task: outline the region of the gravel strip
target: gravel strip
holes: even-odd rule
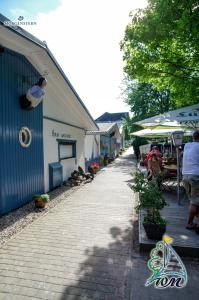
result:
[[[73,193],[82,187],[83,185],[71,187],[63,186],[52,191],[48,193],[50,197],[50,201],[46,205],[44,209],[35,208],[34,201],[32,201],[17,209],[7,214],[0,217],[0,248],[14,235],[21,231],[25,227],[36,219],[47,213],[51,209],[64,200]]]

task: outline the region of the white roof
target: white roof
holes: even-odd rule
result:
[[[99,126],[100,131],[107,131],[107,132],[118,123],[103,122],[97,122],[98,128]]]
[[[120,135],[119,129],[117,123],[115,122],[116,123],[104,122],[97,122],[97,124],[99,128],[99,130],[98,131],[94,130],[90,131],[91,130],[87,131],[86,130],[86,135],[104,134],[109,134],[109,133],[114,131],[118,134],[116,135]]]

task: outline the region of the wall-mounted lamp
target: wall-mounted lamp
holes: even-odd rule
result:
[[[27,91],[26,95],[22,95],[20,98],[20,104],[22,109],[30,110],[36,107],[43,101],[45,93],[44,88],[45,88],[47,84],[47,80],[43,77],[41,77],[38,82]]]

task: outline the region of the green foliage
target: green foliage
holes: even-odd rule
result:
[[[48,202],[49,200],[50,199],[48,194],[42,194],[41,197],[43,201]]]
[[[129,106],[134,115],[133,120],[134,122],[142,120],[168,111],[175,108],[175,103],[169,99],[169,91],[166,90],[161,92],[154,88],[152,84],[146,83],[140,83],[136,81],[132,81],[126,78],[124,81],[125,90],[123,91],[124,100]]]
[[[146,138],[142,137],[135,136],[132,142],[133,150],[134,148],[134,153],[137,159],[138,159],[140,155],[140,151],[139,148],[141,145],[145,145],[149,143],[148,142]]]
[[[160,213],[158,212],[160,211],[154,211],[154,213],[149,214],[149,213],[144,216],[144,220],[143,223],[148,224],[164,225],[168,224],[167,223],[167,221],[161,217]]]
[[[123,125],[125,132],[125,140],[130,140],[132,138],[130,134],[133,132],[137,131],[142,129],[142,127],[138,125],[137,125],[133,123],[137,121],[135,119],[134,117],[132,118],[129,116],[127,117],[123,120]]]
[[[42,199],[44,202],[48,202],[49,200],[50,199],[48,194],[43,194],[41,195],[35,195],[31,198],[34,200],[38,199]]]
[[[147,8],[138,10],[131,13],[131,21],[128,25],[125,32],[125,36],[121,44],[121,48],[123,51],[123,58],[125,62],[124,70],[132,80],[138,80],[143,83],[145,82],[153,84],[159,91],[166,90],[170,90],[171,98],[177,101],[177,106],[181,107],[199,102],[199,9],[199,4],[197,0],[149,0]]]
[[[136,209],[138,211],[141,209],[146,209],[146,214],[144,218],[144,223],[162,224],[166,224],[166,222],[161,216],[159,211],[167,205],[167,204],[163,196],[161,191],[159,189],[157,183],[156,183],[152,181],[148,181],[141,172],[136,172],[134,176],[134,183],[132,187],[133,191],[139,193],[139,201],[137,206]]]
[[[130,140],[131,138],[130,134],[131,132],[131,126],[132,122],[131,124],[131,119],[129,115],[125,118],[124,118],[123,122],[123,126],[125,133],[125,140]]]
[[[124,81],[125,88],[124,89],[123,94],[125,102],[130,106],[130,110],[134,113],[133,117],[128,116],[124,120],[123,125],[126,132],[126,140],[131,140],[131,133],[143,129],[141,126],[134,124],[136,122],[155,115],[158,114],[163,113],[170,110],[175,108],[174,102],[170,100],[168,91],[159,92],[158,90],[153,88],[152,84],[143,83],[139,83],[126,78]],[[134,137],[132,143],[136,157],[138,158],[140,153],[139,146],[143,145],[148,143],[146,138],[140,137]]]
[[[134,178],[133,180],[134,184],[133,184],[132,188],[134,192],[139,193],[142,191],[143,191],[143,189],[147,188],[148,184],[148,181],[141,172],[137,172],[134,174]]]

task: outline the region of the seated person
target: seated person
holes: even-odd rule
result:
[[[147,161],[151,158],[153,154],[156,154],[157,157],[161,162],[162,160],[161,154],[157,146],[154,146],[151,151],[147,154]]]
[[[157,178],[161,176],[161,161],[158,157],[156,153],[153,153],[149,159],[148,160],[148,178],[149,180],[154,179],[159,179]]]

